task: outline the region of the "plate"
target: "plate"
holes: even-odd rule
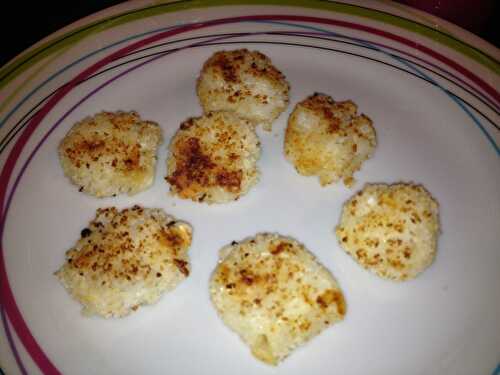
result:
[[[500,222],[499,123],[500,103],[499,50],[449,23],[395,4],[370,2],[345,3],[295,0],[286,3],[265,0],[257,2],[213,0],[208,2],[184,1],[169,3],[131,2],[107,10],[80,21],[40,42],[0,70],[1,223],[2,331],[0,338],[0,363],[6,373],[137,374],[234,374],[318,374],[490,374],[499,371],[500,345],[500,253],[498,245]],[[195,81],[203,62],[215,51],[242,47],[259,50],[269,56],[291,83],[291,104],[269,133],[258,130],[263,150],[260,162],[261,181],[247,196],[231,204],[209,206],[181,200],[170,195],[164,179],[167,144],[182,120],[202,113],[195,92]],[[209,301],[208,279],[217,262],[219,247],[262,231],[291,235],[304,243],[337,278],[349,304],[347,317],[296,351],[278,367],[270,367],[255,360],[238,337],[221,323]],[[154,305],[142,308],[128,318],[108,320],[81,316],[79,304],[71,299],[52,273],[62,265],[65,253],[100,206],[128,207],[134,204],[160,208],[193,224],[195,232],[191,249],[192,276]],[[417,279],[403,283],[386,282],[361,269],[338,245],[333,232],[344,201],[368,182],[392,182],[411,181],[424,184],[440,203],[442,232],[436,262]],[[164,134],[154,186],[137,196],[96,199],[78,192],[63,175],[56,152],[59,141],[77,120],[103,110],[137,110],[143,118],[159,122]],[[292,106],[312,92],[325,92],[338,100],[351,99],[373,120],[379,143],[375,154],[358,172],[352,190],[340,185],[321,188],[315,178],[300,177],[282,155],[283,133]]]

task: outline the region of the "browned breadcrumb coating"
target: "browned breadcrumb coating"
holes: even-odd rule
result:
[[[298,346],[308,341],[327,327],[343,319],[346,312],[346,306],[342,292],[330,272],[301,244],[292,238],[273,234],[264,233],[240,242],[234,242],[222,249],[220,253],[220,261],[211,278],[210,291],[212,301],[224,323],[237,333],[250,348],[256,358],[266,363],[275,365],[286,357]]]
[[[438,204],[424,187],[419,185],[401,183],[392,185],[378,184],[369,184],[345,203],[340,222],[336,229],[337,239],[346,252],[365,268],[384,278],[399,281],[411,279],[415,277],[428,267],[434,260],[437,248],[437,240],[439,233],[439,221]]]
[[[101,112],[92,117],[88,117],[74,125],[59,145],[59,157],[65,175],[82,191],[98,197],[105,197],[125,193],[132,195],[144,190],[153,183],[155,171],[157,147],[162,143],[161,129],[156,123],[142,120],[136,112],[108,112]]]
[[[257,183],[259,174],[256,163],[260,155],[260,143],[253,127],[249,126],[247,121],[242,119],[230,112],[214,112],[198,118],[192,118],[182,123],[179,129],[171,141],[167,163],[167,181],[170,185],[171,192],[182,198],[207,203],[220,203],[235,200],[247,193],[250,188]]]
[[[257,51],[250,51],[246,49],[239,49],[230,51],[220,51],[211,56],[205,63],[197,82],[197,92],[202,106],[205,112],[216,111],[234,111],[241,117],[250,121],[254,124],[261,124],[267,130],[271,130],[272,123],[288,105],[289,97],[289,85],[282,73],[272,65],[271,59]]]
[[[284,149],[286,158],[294,165],[298,173],[306,176],[317,175],[321,185],[330,184],[342,179],[347,186],[351,186],[354,181],[352,176],[355,171],[359,170],[363,162],[372,156],[376,145],[376,135],[370,119],[364,115],[357,115],[357,106],[351,101],[336,102],[329,96],[316,93],[297,104],[288,121],[285,137]]]
[[[120,211],[114,207],[97,210],[95,219],[81,233],[81,237],[73,248],[66,253],[66,262],[55,274],[71,295],[84,306],[84,313],[100,315],[104,317],[123,317],[136,310],[140,305],[155,303],[163,293],[173,289],[189,275],[189,260],[187,252],[191,242],[192,230],[189,224],[177,220],[160,209],[134,207]]]

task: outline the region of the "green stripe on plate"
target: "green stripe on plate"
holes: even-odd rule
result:
[[[202,8],[218,6],[243,5],[276,5],[297,6],[307,8],[324,10],[362,17],[399,27],[417,34],[424,36],[451,48],[465,55],[496,73],[500,75],[500,63],[488,55],[449,35],[426,26],[401,17],[379,11],[348,4],[315,0],[194,0],[169,3],[162,3],[112,16],[75,29],[57,38],[50,40],[20,56],[7,65],[0,69],[0,89],[24,71],[39,61],[60,49],[74,44],[90,35],[133,21],[161,14],[196,8]]]
[[[15,90],[0,103],[0,114],[16,96],[20,92],[34,80],[38,75],[42,71],[56,59],[66,51],[70,46],[66,47],[68,48],[63,48],[58,50],[48,59],[34,69],[34,71],[30,73],[27,77],[23,77],[23,81],[16,85]]]

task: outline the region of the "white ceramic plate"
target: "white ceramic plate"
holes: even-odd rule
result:
[[[499,371],[500,347],[500,230],[499,109],[499,50],[452,25],[393,4],[361,2],[357,5],[296,0],[287,7],[262,1],[260,6],[216,0],[204,3],[187,1],[168,4],[128,3],[86,18],[41,42],[0,70],[0,139],[2,224],[1,228],[2,328],[0,336],[0,365],[8,373],[119,374],[489,374]],[[213,51],[241,47],[257,49],[269,56],[291,83],[291,105],[275,124],[272,133],[258,132],[264,149],[259,163],[263,179],[249,194],[233,204],[208,206],[180,200],[167,194],[165,162],[168,141],[182,120],[201,113],[195,92],[195,80],[203,62]],[[209,301],[208,282],[220,246],[262,231],[274,231],[300,239],[337,278],[347,298],[348,312],[345,321],[330,328],[291,355],[276,369],[256,361],[239,338],[221,323]],[[153,306],[141,308],[129,318],[108,320],[81,316],[79,304],[71,299],[52,274],[64,262],[64,254],[100,206],[126,207],[135,204],[160,208],[193,224],[195,231],[191,250],[192,276]],[[424,184],[440,202],[442,231],[436,263],[414,281],[399,283],[384,281],[361,269],[338,245],[333,232],[343,202],[367,182],[391,182],[412,181]],[[99,200],[78,192],[62,174],[56,151],[58,143],[75,121],[101,110],[137,110],[142,117],[160,122],[166,141],[160,151],[156,182],[150,190],[135,196]],[[362,167],[352,191],[340,185],[321,188],[315,178],[300,177],[282,155],[283,133],[289,113],[297,101],[314,92],[326,92],[338,100],[351,99],[374,121],[379,141],[375,156]]]

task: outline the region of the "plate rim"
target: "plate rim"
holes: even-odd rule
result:
[[[349,0],[349,2],[312,0],[206,0],[202,2],[195,0],[172,0],[162,1],[154,5],[144,6],[151,3],[147,0],[134,0],[112,6],[82,18],[54,32],[20,53],[9,61],[0,67],[0,90],[30,67],[42,59],[56,52],[61,46],[74,45],[96,31],[101,32],[131,21],[143,19],[155,15],[186,10],[201,9],[226,6],[278,6],[303,8],[344,14],[366,18],[399,27],[416,34],[420,38],[429,38],[455,50],[462,56],[487,68],[494,73],[500,76],[500,49],[465,29],[441,18],[403,4],[394,5],[380,2],[371,8],[359,0]],[[347,11],[347,8],[362,10],[359,14]],[[130,12],[139,12],[139,16],[130,18]],[[405,13],[405,17],[397,14],[398,9]],[[172,9],[160,10],[161,7],[172,7]],[[480,48],[472,44],[481,43]],[[81,32],[85,32],[82,36],[77,36]],[[479,58],[477,53],[484,56]],[[141,15],[142,11],[148,13]]]

